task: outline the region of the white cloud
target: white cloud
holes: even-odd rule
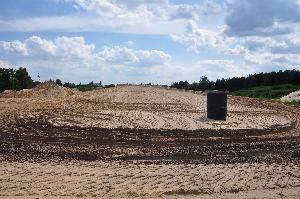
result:
[[[219,15],[222,11],[222,9],[220,5],[213,1],[204,1],[204,3],[202,4],[182,4],[170,6],[170,18],[171,20],[182,19],[186,19],[190,20],[191,19],[196,20],[200,20],[200,18],[204,16]]]
[[[71,32],[76,31],[91,31],[114,32],[126,32],[125,28],[129,23],[125,21],[121,21],[117,19],[106,20],[98,16],[83,15],[74,15],[55,17],[57,16],[51,17],[35,17],[31,18],[15,19],[3,21],[0,20],[0,31],[4,32],[8,31],[19,32],[28,32],[49,31],[67,31]]]
[[[12,68],[9,64],[4,61],[0,59],[0,68]]]
[[[113,48],[105,47],[104,46],[104,50],[99,53],[99,56],[104,60],[107,62],[121,64],[119,63],[124,63],[126,64],[131,63],[138,62],[138,59],[136,55],[133,50],[125,47],[123,47],[117,46]]]
[[[199,53],[207,51],[209,49],[224,55],[231,55],[238,56],[245,61],[246,65],[269,65],[278,66],[290,69],[291,67],[300,68],[300,64],[299,60],[300,54],[300,41],[298,35],[299,31],[285,35],[269,36],[254,36],[234,37],[230,37],[224,34],[224,30],[222,27],[217,30],[211,30],[199,27],[197,23],[191,20],[187,27],[187,32],[183,34],[171,35],[171,39],[176,42],[186,46],[187,50]]]
[[[273,1],[265,0],[232,0],[227,2],[227,15],[225,20],[227,27],[226,33],[230,35],[239,36],[249,36],[253,35],[260,36],[267,36],[285,34],[289,33],[293,31],[295,25],[300,23],[300,12],[299,5],[297,0],[271,0]]]
[[[246,67],[248,66],[242,65],[238,66],[233,60],[202,60],[197,63],[197,69],[202,73],[206,75],[209,79],[214,80],[229,77],[235,76],[240,76],[244,75],[248,73],[250,69]]]
[[[120,8],[115,4],[111,1],[107,0],[87,0],[89,1],[81,0],[75,0],[75,3],[83,9],[87,11],[96,11],[99,15],[107,17],[114,17],[117,13],[121,12],[122,9]]]
[[[229,54],[239,54],[244,52],[245,50],[242,46],[238,45],[234,45],[236,44],[236,40],[233,38],[226,37],[223,33],[223,29],[221,27],[218,31],[213,31],[208,29],[200,28],[197,26],[196,22],[192,21],[191,20],[187,27],[187,33],[179,35],[174,35],[174,34],[170,36],[173,41],[182,44],[187,47],[187,51],[192,51],[198,53],[202,50],[206,51],[207,47],[211,49],[211,50],[215,50],[222,53]]]
[[[245,37],[247,38],[243,38],[241,42],[243,46],[250,50],[251,51],[258,51],[265,52],[266,50],[266,48],[284,48],[288,47],[288,46],[286,42],[281,40],[281,41],[274,39],[276,38],[268,37]]]
[[[130,1],[118,0],[90,0],[86,1],[82,0],[73,0],[73,2],[86,11],[95,11],[98,15],[102,17],[115,18],[122,20],[127,23],[136,23],[137,21],[150,22],[153,20],[164,21],[182,19],[190,19],[199,20],[201,16],[218,15],[221,11],[221,6],[212,0],[207,0],[200,4],[173,4],[166,0],[134,0]]]
[[[35,36],[32,36],[24,41],[23,45],[26,47],[27,54],[25,55],[30,56],[36,56],[34,55],[43,56],[54,56],[56,52],[56,48],[55,44],[51,41],[48,41],[39,37]]]
[[[84,37],[65,37],[65,36],[56,38],[54,41],[50,40],[43,39],[37,36],[32,36],[22,42],[17,40],[17,41],[8,42],[6,41],[0,41],[0,48],[8,52],[23,56],[30,57],[37,59],[45,59],[46,56],[49,59],[56,59],[73,61],[100,60],[104,63],[118,64],[122,65],[141,66],[145,67],[157,65],[164,65],[171,60],[171,56],[163,51],[155,50],[145,51],[147,50],[134,50],[130,48],[126,47],[119,46],[109,47],[105,47],[101,52],[95,52],[95,46],[92,44],[86,44]],[[21,51],[19,46],[23,49]],[[17,46],[12,44],[18,44]]]
[[[200,21],[204,21],[206,16],[218,15],[222,8],[212,0],[207,0],[199,4],[173,4],[166,0],[154,0],[150,1],[140,0],[127,1],[119,0],[58,0],[58,2],[65,2],[72,4],[78,8],[77,12],[63,16],[50,16],[12,19],[8,20],[0,20],[0,31],[16,31],[23,32],[46,31],[94,31],[113,32],[126,33],[149,34],[174,34],[183,32],[188,19]]]
[[[127,46],[131,46],[135,45],[135,42],[134,42],[130,40],[129,41],[122,43]]]
[[[271,2],[268,0],[226,0],[227,15],[225,21],[225,25],[217,28],[209,29],[200,27],[198,20],[193,20],[187,25],[187,29],[186,33],[174,34],[170,36],[173,41],[186,46],[187,50],[198,53],[205,52],[209,49],[212,51],[226,56],[231,55],[238,57],[248,65],[260,65],[262,69],[266,66],[279,66],[285,68],[300,68],[300,64],[299,60],[300,54],[300,42],[299,38],[300,26],[300,6],[299,1],[293,0],[275,0]]]
[[[245,61],[249,63],[264,65],[268,64],[271,65],[283,66],[289,68],[291,67],[300,68],[300,43],[298,38],[298,34],[289,34],[285,36],[267,37],[245,37],[241,39],[241,43],[247,50],[247,52],[243,54]]]
[[[56,51],[56,56],[60,56],[64,58],[73,59],[88,59],[93,57],[94,55],[95,46],[92,44],[86,44],[85,41],[84,37],[59,37],[54,41],[57,50]]]
[[[69,75],[77,72],[79,77],[84,76],[89,80],[94,77],[108,81],[112,81],[118,79],[122,79],[125,81],[127,76],[132,77],[139,74],[144,78],[151,74],[154,76],[160,76],[154,72],[157,67],[163,68],[168,66],[171,60],[171,55],[159,50],[137,50],[122,46],[106,47],[100,51],[96,51],[94,44],[86,44],[84,37],[59,37],[54,40],[48,40],[35,36],[33,36],[23,41],[0,41],[0,49],[12,54],[16,57],[16,62],[20,65],[25,65],[34,73],[39,73],[46,78],[63,78],[69,81],[78,81],[77,76]],[[23,51],[11,47],[11,43],[16,43],[23,47]]]
[[[85,44],[85,41],[83,37],[60,37],[53,41],[44,39],[37,36],[32,36],[22,42],[18,40],[10,42],[4,41],[0,41],[0,48],[4,49],[7,52],[15,53],[29,57],[44,58],[58,57],[69,58],[74,58],[83,59],[92,55],[95,46],[91,45]]]
[[[111,48],[109,47],[104,47],[104,50],[98,53],[99,58],[103,60],[108,63],[115,64],[120,64],[124,65],[124,64],[132,66],[137,66],[146,67],[158,65],[164,65],[168,63],[171,59],[171,56],[162,51],[156,50],[147,51],[143,50],[134,50],[126,47],[116,46]]]
[[[263,65],[269,65],[283,67],[287,69],[300,69],[300,58],[299,54],[274,54],[266,52],[267,53],[251,53],[245,54],[244,58],[247,64],[252,64],[265,66]]]
[[[252,67],[243,63],[239,63],[232,60],[226,59],[208,60],[204,59],[196,62],[188,67],[186,66],[180,66],[176,65],[162,70],[167,70],[167,74],[172,77],[171,82],[183,80],[187,80],[190,82],[199,81],[201,76],[206,76],[209,80],[213,80],[230,77],[237,76],[241,76],[246,75],[254,71]]]
[[[41,68],[50,74],[71,73],[89,76],[89,70],[96,76],[100,70],[102,74],[109,74],[117,80],[127,81],[125,77],[141,80],[152,77],[170,79],[178,77],[193,79],[202,72],[206,73],[212,77],[231,74],[231,76],[242,74],[243,70],[249,73],[249,66],[257,67],[257,71],[273,65],[288,68],[293,66],[299,68],[300,58],[300,41],[299,37],[300,25],[300,12],[298,0],[231,0],[226,0],[225,9],[219,4],[212,0],[205,0],[195,4],[182,3],[176,4],[167,0],[59,0],[55,2],[63,2],[75,6],[77,11],[64,16],[50,16],[12,19],[0,22],[0,31],[93,31],[144,34],[168,34],[174,42],[179,43],[186,47],[188,51],[196,52],[200,57],[202,52],[206,54],[217,55],[219,60],[202,60],[197,63],[188,63],[189,67],[183,67],[173,63],[171,55],[159,50],[147,50],[135,49],[136,45],[131,41],[97,50],[93,44],[88,44],[83,37],[60,37],[53,40],[49,40],[34,36],[28,38],[23,41],[0,41],[0,48],[9,53],[13,53],[20,62],[24,62],[36,69]]]
[[[4,49],[5,51],[10,52],[15,52],[20,53],[24,55],[28,54],[27,51],[25,44],[23,44],[23,43],[19,41],[15,41],[11,42],[0,41],[0,47]]]

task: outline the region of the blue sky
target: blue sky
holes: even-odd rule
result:
[[[223,77],[229,77],[246,75],[251,73],[300,68],[300,41],[299,37],[300,23],[300,5],[298,0],[149,0],[12,0],[8,1],[0,1],[0,66],[17,68],[24,65],[35,80],[39,73],[42,80],[61,78],[63,82],[69,81],[76,82],[102,81],[106,84],[113,83],[151,83],[169,84],[178,80],[198,81],[201,76],[207,76],[213,80]]]

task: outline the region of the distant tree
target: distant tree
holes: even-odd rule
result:
[[[172,83],[170,88],[197,90],[209,90],[213,89],[233,91],[247,89],[252,87],[265,86],[270,86],[283,84],[287,84],[300,85],[300,71],[296,70],[291,70],[281,71],[276,72],[264,73],[257,73],[249,75],[245,77],[236,77],[224,79],[225,78],[219,79],[215,81],[210,81],[207,77],[203,76],[200,78],[199,82],[195,82],[191,84],[186,80]],[[42,82],[37,81],[33,82],[26,69],[22,67],[16,70],[12,69],[0,68],[0,92],[10,89],[11,90],[18,90],[30,88],[37,85]],[[87,84],[77,84],[66,82],[63,84],[64,87],[73,88],[77,88],[82,91],[87,91],[91,90],[96,89],[102,84],[101,80],[100,83],[91,82]],[[55,82],[59,85],[62,85],[61,79],[57,79]],[[104,86],[104,88],[113,87],[113,84]],[[144,85],[152,85],[150,83]],[[37,78],[40,78],[39,74]]]
[[[187,80],[184,81],[176,82],[171,85],[172,88],[183,89],[189,89],[190,85]]]
[[[226,88],[228,88],[226,80],[223,78],[221,79],[217,79],[215,85],[215,89],[218,90],[222,91],[229,90]]]
[[[11,89],[11,80],[12,78],[11,73],[9,69],[1,68],[0,69],[0,92],[2,92],[8,89]]]
[[[6,90],[20,90],[30,88],[32,88],[34,85],[32,80],[25,68],[20,68],[17,70],[12,69],[0,68],[0,92],[2,92]]]
[[[176,82],[171,85],[171,88],[183,89],[190,90],[210,90],[214,89],[215,85],[216,84],[212,81],[209,81],[207,77],[203,76],[199,79],[201,80],[197,83],[195,82],[191,84],[187,81],[188,80]]]
[[[108,88],[115,87],[115,85],[113,84],[109,84],[111,85],[104,85],[103,88]]]
[[[42,83],[39,81],[34,81],[33,84],[35,86],[40,85]]]
[[[15,75],[17,83],[17,90],[19,90],[31,88],[33,87],[33,81],[29,75],[26,69],[22,67],[17,70],[16,69]]]
[[[63,87],[72,88],[76,88],[76,85],[74,83],[66,82],[63,84]]]
[[[56,79],[55,83],[60,86],[62,86],[62,83],[60,79]]]
[[[199,90],[203,90],[202,91],[206,90],[210,90],[214,89],[215,85],[215,84],[214,82],[209,80],[206,76],[202,76],[200,79],[199,84]]]

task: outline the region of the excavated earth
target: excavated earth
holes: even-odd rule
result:
[[[229,96],[228,101],[228,121],[215,121],[206,119],[206,95],[202,92],[191,92],[157,87],[125,86],[82,93],[77,90],[68,89],[49,83],[30,90],[15,92],[8,91],[0,94],[0,197],[7,198],[169,198],[300,198],[300,113],[299,109],[268,101]]]

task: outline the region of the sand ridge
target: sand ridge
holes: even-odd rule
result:
[[[196,93],[176,91],[153,87],[131,86],[116,87],[118,88],[81,93],[67,97],[58,96],[57,100],[47,102],[47,99],[36,104],[35,111],[31,109],[30,117],[40,117],[42,115],[52,124],[56,126],[62,126],[66,125],[82,127],[117,128],[150,129],[181,129],[185,130],[208,129],[269,129],[280,126],[284,128],[291,126],[292,120],[286,115],[268,109],[248,106],[242,104],[234,103],[229,99],[227,121],[215,121],[206,118],[206,94],[200,92]],[[27,119],[28,113],[19,116],[23,119]],[[42,113],[47,110],[46,114]]]
[[[289,94],[288,95],[281,98],[279,99],[283,102],[289,102],[296,101],[300,101],[300,91],[296,91],[294,92],[293,92]]]

